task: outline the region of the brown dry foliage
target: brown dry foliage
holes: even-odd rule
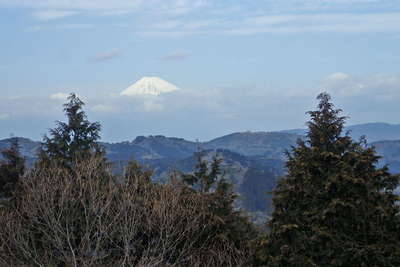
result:
[[[215,230],[223,227],[224,221],[211,213],[209,199],[189,191],[186,187],[178,183],[163,185],[149,183],[151,173],[143,171],[139,165],[132,163],[123,183],[116,182],[114,176],[105,167],[102,159],[93,158],[84,162],[78,163],[72,171],[55,166],[39,167],[29,173],[22,183],[20,195],[11,209],[0,208],[0,266],[187,266],[242,266],[247,264],[245,249],[229,240],[225,235],[215,234]]]

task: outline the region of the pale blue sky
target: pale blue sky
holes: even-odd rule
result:
[[[266,131],[302,127],[307,117],[303,114],[315,106],[315,97],[322,89],[331,93],[335,103],[351,116],[350,123],[381,121],[399,123],[400,102],[400,1],[395,0],[195,0],[0,0],[0,138],[7,137],[10,133],[39,140],[56,119],[63,119],[61,111],[62,94],[76,91],[86,102],[89,119],[102,122],[104,141],[132,140],[138,135],[159,134],[205,140],[235,131],[258,130]],[[180,87],[180,92],[155,98],[131,99],[118,94],[143,76],[158,76]]]

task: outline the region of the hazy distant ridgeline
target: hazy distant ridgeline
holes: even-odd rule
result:
[[[358,140],[362,136],[366,136],[369,143],[385,140],[400,140],[400,124],[396,124],[382,123],[378,122],[376,123],[371,123],[361,124],[349,126],[344,128],[344,132],[349,131],[353,139]],[[303,135],[307,132],[305,129],[293,129],[289,130],[284,130],[279,132],[290,133],[299,135]]]
[[[217,151],[224,159],[224,171],[227,178],[235,185],[235,189],[241,196],[242,206],[251,211],[269,210],[271,203],[270,196],[264,193],[270,191],[275,187],[276,181],[284,172],[284,151],[297,143],[295,142],[306,130],[289,130],[280,132],[250,132],[234,133],[206,142],[199,143],[186,140],[181,138],[167,137],[159,135],[146,137],[140,136],[131,141],[115,143],[101,143],[106,148],[108,160],[115,162],[115,171],[121,171],[123,165],[131,159],[135,159],[155,169],[154,180],[163,180],[167,178],[170,171],[175,170],[188,171],[192,170],[196,162],[194,154],[199,149],[207,150],[210,157]],[[390,170],[395,173],[400,173],[400,126],[382,123],[372,123],[347,127],[346,130],[351,130],[351,135],[356,139],[363,135],[367,136],[367,140],[371,140],[379,155],[383,156],[381,164],[389,164]],[[24,138],[19,138],[22,153],[30,165],[36,160],[36,153],[40,143]],[[0,140],[0,150],[9,147],[10,139]]]
[[[112,161],[125,161],[131,159],[135,159],[140,161],[166,159],[167,158],[175,160],[191,157],[194,153],[200,149],[207,150],[225,149],[246,156],[261,156],[273,159],[284,159],[283,152],[287,149],[296,144],[296,140],[307,132],[302,129],[295,129],[278,132],[248,132],[234,133],[211,140],[207,142],[195,142],[186,140],[181,138],[167,137],[161,135],[149,136],[140,136],[132,141],[128,141],[116,143],[101,143],[106,149],[108,158]],[[400,140],[400,125],[396,125],[384,123],[370,123],[346,127],[344,131],[350,131],[350,135],[357,141],[361,136],[366,136],[369,143],[375,146],[378,151],[386,160],[397,161],[396,154],[400,152],[396,145],[393,147],[386,144],[398,144],[395,142],[388,142]],[[26,138],[19,138],[23,155],[32,161],[36,156],[36,151],[40,143]],[[8,148],[10,139],[4,139],[0,141],[0,149]]]

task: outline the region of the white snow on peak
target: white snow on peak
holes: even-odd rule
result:
[[[135,83],[123,91],[122,90],[121,95],[128,96],[152,95],[156,96],[160,95],[164,93],[167,93],[179,90],[179,88],[173,84],[170,83],[160,78],[156,77],[143,77]]]

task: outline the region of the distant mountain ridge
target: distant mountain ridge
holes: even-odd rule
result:
[[[386,123],[377,122],[373,123],[360,124],[348,126],[344,128],[344,132],[349,132],[353,139],[358,140],[362,136],[366,136],[369,143],[385,140],[400,140],[400,124],[392,124]],[[282,133],[287,133],[300,135],[304,135],[307,133],[307,129],[293,129],[289,130],[278,131]]]
[[[204,143],[204,147],[208,149],[225,149],[248,156],[266,156],[270,158],[275,158],[282,159],[284,151],[296,143],[296,140],[301,137],[300,135],[287,133],[271,132],[244,132],[240,133],[233,133]]]
[[[192,171],[196,163],[194,153],[200,150],[204,150],[209,159],[216,153],[224,159],[223,170],[227,178],[235,185],[235,189],[240,197],[240,206],[254,212],[268,210],[271,204],[271,196],[265,193],[274,188],[278,179],[285,173],[285,159],[284,151],[296,145],[297,140],[304,137],[305,130],[290,130],[279,132],[249,132],[233,133],[205,142],[196,142],[174,137],[166,137],[161,135],[147,136],[138,136],[132,141],[113,143],[100,143],[105,147],[108,159],[115,164],[115,171],[120,172],[127,161],[134,159],[153,169],[155,173],[153,178],[160,181],[167,179],[170,172],[176,170],[187,172]],[[400,125],[393,125],[382,123],[371,123],[346,127],[346,131],[351,129],[353,138],[357,138],[362,135],[366,135],[368,140],[377,140],[380,134],[383,138],[369,144],[375,146],[378,154],[382,156],[380,165],[388,164],[392,173],[400,173]],[[36,160],[36,153],[41,143],[24,138],[18,138],[21,146],[21,151],[30,165]],[[12,139],[0,140],[0,150],[8,148]]]
[[[201,149],[210,150],[223,149],[238,153],[248,157],[253,156],[261,156],[273,159],[284,159],[283,152],[296,144],[296,140],[303,137],[306,132],[304,129],[296,129],[277,132],[242,132],[229,134],[206,142],[195,142],[175,137],[166,137],[161,135],[147,136],[138,136],[132,141],[128,141],[113,143],[102,142],[102,145],[106,148],[107,154],[111,161],[125,161],[130,159],[145,160],[152,160],[169,158],[172,159],[180,159],[189,157],[195,152]],[[391,141],[400,140],[400,124],[398,125],[383,123],[369,123],[346,127],[345,131],[351,130],[351,136],[356,140],[363,135],[367,136],[367,141],[379,147],[383,144],[382,141]],[[32,159],[36,157],[36,152],[39,147],[40,143],[26,138],[19,138],[21,145],[23,155]],[[6,148],[10,142],[10,138],[8,139],[0,140],[0,150]]]
[[[381,166],[384,165],[388,165],[391,172],[394,173],[400,173],[400,140],[390,140],[388,141],[379,141],[372,144],[375,148],[378,154],[382,156],[382,158],[380,162]]]

